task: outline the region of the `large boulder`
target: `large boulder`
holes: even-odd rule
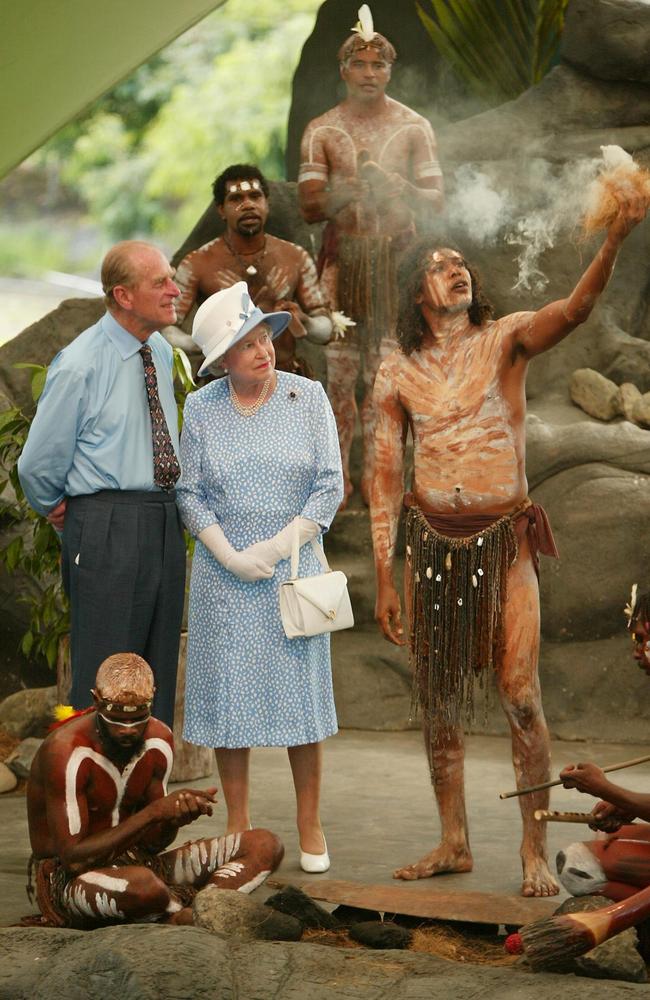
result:
[[[57,691],[56,686],[26,689],[18,691],[10,695],[0,703],[0,726],[13,736],[23,739],[30,737],[45,737],[48,727],[54,721],[53,710],[57,702]]]
[[[84,330],[95,323],[103,315],[105,307],[102,299],[96,298],[67,299],[54,310],[32,324],[17,336],[0,347],[0,411],[10,405],[19,407],[28,412],[33,408],[30,385],[30,370],[14,368],[15,363],[25,362],[47,366],[56,354]]]
[[[544,637],[558,641],[605,638],[621,631],[623,624],[621,607],[633,581],[640,581],[643,587],[647,579],[647,554],[638,539],[645,537],[650,514],[650,475],[627,471],[600,463],[579,464],[546,480],[535,489],[535,498],[543,504],[551,520],[561,558],[557,561],[546,560],[541,580]]]
[[[567,9],[565,28],[561,45],[562,58],[586,74],[607,81],[626,80],[650,83],[650,34],[648,30],[648,0],[608,0],[596,3],[592,0],[572,0]]]

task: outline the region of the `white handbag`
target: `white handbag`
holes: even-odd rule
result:
[[[322,547],[315,539],[310,540],[313,550],[325,573],[313,576],[298,578],[299,554],[299,526],[297,520],[292,543],[290,579],[281,585],[279,597],[281,620],[287,638],[311,636],[352,627],[354,622],[345,573],[339,571],[331,571]]]

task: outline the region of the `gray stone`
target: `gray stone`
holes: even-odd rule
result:
[[[335,929],[340,926],[336,918],[327,910],[300,889],[288,884],[265,901],[265,906],[296,918],[305,928],[320,929]]]
[[[606,80],[629,80],[650,83],[650,8],[645,0],[572,0],[567,9],[565,24],[561,45],[562,58],[589,75]]]
[[[34,737],[30,737],[23,740],[10,755],[6,758],[5,762],[18,778],[25,779],[29,776],[29,772],[34,758],[43,741]]]
[[[632,927],[609,939],[573,961],[570,971],[577,975],[592,978],[644,983],[648,981],[646,965],[637,949],[638,937],[636,930]],[[612,900],[602,896],[586,896],[582,897],[571,897],[563,902],[555,914],[566,914],[599,910],[611,904]]]
[[[59,307],[35,322],[17,336],[0,347],[0,396],[5,395],[12,405],[16,405],[28,412],[34,408],[31,395],[30,370],[16,369],[12,366],[18,362],[25,362],[48,365],[56,354],[80,333],[99,319],[104,311],[103,299],[83,298],[65,300]]]
[[[645,427],[650,427],[650,392],[640,395],[635,404],[633,412],[633,419],[639,424]]]
[[[551,522],[560,554],[560,560],[543,559],[541,578],[542,628],[545,638],[556,641],[605,639],[622,631],[621,608],[629,592],[631,582],[646,580],[645,554],[637,539],[644,538],[650,514],[650,476],[626,471],[598,463],[587,463],[567,470],[547,479],[536,488],[533,495],[545,507]]]
[[[388,922],[370,920],[354,924],[349,929],[349,934],[352,939],[370,948],[377,949],[406,949],[412,941],[412,932],[404,927]]]
[[[633,383],[642,393],[650,392],[650,342],[637,336],[631,336],[614,323],[609,321],[612,311],[608,306],[603,310],[608,320],[604,327],[599,332],[600,347],[601,347],[598,369],[601,373],[619,385],[625,382]]]
[[[588,463],[605,463],[625,471],[650,474],[650,433],[628,422],[603,424],[589,418],[579,409],[559,401],[540,409],[534,404],[530,408],[526,423],[526,447],[527,453],[526,470],[530,488],[534,489],[560,472]]]
[[[348,632],[333,634],[332,642],[333,681],[340,727],[390,731],[399,730],[418,726],[410,719],[412,681],[407,650],[388,643],[374,622]]]
[[[621,415],[628,421],[634,422],[635,418],[635,411],[637,406],[642,398],[642,396],[638,388],[633,383],[623,383],[618,390],[618,408]]]
[[[0,794],[6,793],[14,790],[18,783],[18,779],[13,770],[8,767],[5,763],[0,762]]]
[[[23,739],[30,736],[44,737],[48,726],[54,721],[53,710],[57,702],[56,687],[24,689],[9,696],[0,703],[0,725],[13,736]]]
[[[575,370],[571,377],[569,389],[572,401],[590,415],[600,420],[609,421],[619,414],[619,403],[618,388],[615,383],[606,378],[597,371],[589,368]]]
[[[426,1000],[433,997],[466,1000],[479,996],[484,1000],[547,1000],[550,989],[561,994],[563,1000],[593,1000],[594,984],[578,977],[535,976],[515,968],[497,968],[463,963],[406,951],[391,952],[343,949],[299,942],[229,942],[196,927],[129,925],[96,930],[91,933],[71,930],[0,928],[0,996],[5,1000],[52,1000],[53,996],[74,1000],[232,1000],[236,997],[264,1000],[337,1000],[344,997],[359,1000]],[[608,1000],[628,1000],[633,986],[613,981],[606,986]]]
[[[301,922],[294,917],[262,905],[243,893],[210,885],[196,895],[193,905],[193,920],[195,925],[225,938],[235,938],[239,940],[274,940],[295,941],[301,939],[303,928]]]

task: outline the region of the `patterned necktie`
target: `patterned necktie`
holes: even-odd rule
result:
[[[172,489],[180,475],[180,467],[172,443],[159,396],[156,371],[152,356],[150,347],[146,345],[139,350],[143,361],[146,390],[151,418],[153,453],[154,483],[163,489]]]

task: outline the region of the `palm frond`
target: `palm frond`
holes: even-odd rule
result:
[[[513,99],[530,86],[540,81],[549,69],[555,57],[564,23],[564,17],[568,0],[416,0],[417,12],[435,47],[472,91],[483,97],[488,90],[494,98],[501,100]],[[431,12],[423,6],[427,2]]]

